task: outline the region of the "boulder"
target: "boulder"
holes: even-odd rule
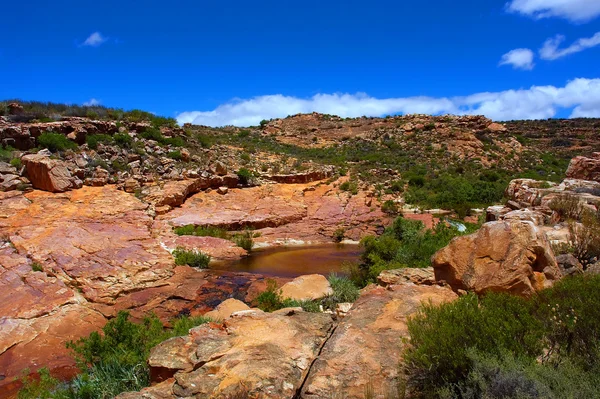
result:
[[[322,298],[329,295],[333,294],[333,291],[327,279],[323,275],[317,274],[308,275],[300,276],[285,284],[281,288],[281,295],[283,298],[287,298],[295,300],[313,300]]]
[[[436,283],[433,267],[429,267],[427,268],[407,268],[388,270],[382,271],[377,278],[378,284],[385,287],[392,285],[396,285],[406,283],[413,283],[419,285],[435,285]]]
[[[39,154],[30,154],[22,157],[22,162],[26,168],[27,176],[31,182],[34,188],[46,191],[55,192],[64,192],[70,189],[73,185],[73,178],[67,167],[66,163],[60,160],[52,159],[47,156]]]
[[[233,298],[229,298],[217,306],[213,311],[207,312],[204,316],[216,321],[224,320],[228,318],[234,313],[239,311],[250,310],[250,307],[243,302]]]
[[[600,182],[600,153],[596,152],[591,159],[584,156],[579,156],[572,159],[567,170],[566,175],[567,178],[595,181]]]
[[[455,290],[470,290],[480,294],[487,291],[508,292],[519,295],[528,296],[540,289],[551,286],[553,282],[562,277],[549,242],[543,230],[530,221],[510,220],[509,221],[489,222],[483,225],[479,231],[471,235],[454,238],[449,245],[436,253],[432,259],[436,280],[447,282]]]
[[[152,350],[148,361],[154,382],[161,382],[160,396],[150,396],[165,398],[192,397],[233,397],[242,390],[250,397],[271,398],[292,398],[300,388],[312,364],[331,332],[333,325],[331,316],[324,314],[316,314],[293,310],[269,314],[258,310],[237,313],[225,321],[223,325],[207,324],[191,329],[187,336],[174,338],[161,343]],[[121,398],[147,398],[144,392],[127,394]]]
[[[557,263],[563,275],[572,275],[579,274],[583,273],[583,267],[579,261],[571,254],[563,254],[556,256]]]
[[[403,342],[408,336],[407,319],[418,310],[422,303],[439,304],[454,300],[457,296],[450,288],[437,286],[420,286],[410,283],[385,288],[373,285],[364,289],[352,308],[338,326],[323,348],[320,355],[314,364],[300,394],[301,399],[323,399],[336,398],[361,399],[366,397],[365,392],[369,389],[373,390],[375,398],[402,397],[395,389],[398,385]]]

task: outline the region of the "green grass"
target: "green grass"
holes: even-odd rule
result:
[[[245,230],[245,231],[233,235],[232,239],[236,244],[238,246],[244,249],[249,252],[253,249],[254,243],[253,236],[254,238],[254,233],[250,230]]]
[[[198,251],[194,251],[186,250],[179,247],[173,251],[173,256],[175,257],[175,261],[176,265],[188,265],[188,266],[202,269],[207,268],[210,262],[210,256]]]
[[[225,239],[229,239],[230,237],[229,233],[225,229],[213,226],[206,226],[184,225],[186,226],[176,227],[174,230],[175,233],[180,236],[188,235],[199,236],[207,236]]]

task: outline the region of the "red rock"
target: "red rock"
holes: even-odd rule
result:
[[[32,154],[25,156],[21,159],[27,171],[27,176],[31,182],[34,188],[52,192],[63,192],[69,190],[73,184],[73,179],[64,162],[59,160],[52,159],[44,155]]]
[[[449,245],[436,253],[432,259],[436,280],[446,282],[456,290],[470,290],[480,294],[487,291],[506,292],[526,296],[531,295],[537,290],[551,285],[555,281],[562,277],[549,242],[542,230],[529,221],[509,220],[511,221],[491,222],[484,224],[479,231],[471,235],[458,237],[452,240]]]
[[[386,288],[372,285],[364,289],[352,308],[338,326],[332,336],[323,347],[320,355],[315,362],[302,389],[300,398],[307,399],[318,398],[327,399],[335,397],[354,399],[364,398],[366,390],[370,388],[375,391],[374,397],[390,397],[396,397],[397,392],[393,392],[398,383],[403,340],[408,338],[407,319],[418,310],[422,303],[438,304],[454,300],[458,297],[451,289],[438,286],[419,286],[408,283]]]
[[[570,163],[566,173],[567,178],[595,181],[600,182],[600,157],[594,153],[595,157],[591,158],[580,156],[573,158]]]

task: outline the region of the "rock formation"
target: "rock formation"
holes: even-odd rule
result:
[[[600,153],[597,152],[593,154],[593,158],[583,157],[585,156],[579,156],[572,159],[567,170],[566,175],[567,178],[600,182]]]
[[[436,253],[432,259],[436,280],[447,282],[453,289],[473,291],[479,294],[489,291],[508,292],[526,296],[531,295],[536,291],[547,287],[560,278],[561,274],[549,242],[542,230],[529,221],[511,220],[485,223],[478,232],[467,236],[458,237],[452,240],[449,245]]]

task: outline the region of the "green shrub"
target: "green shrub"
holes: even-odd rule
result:
[[[16,151],[13,147],[9,146],[5,146],[7,147],[0,147],[0,161],[9,162],[13,159],[13,152]]]
[[[151,127],[143,131],[140,135],[141,137],[147,140],[153,140],[159,143],[162,143],[165,139],[165,138],[159,129],[155,127]]]
[[[77,148],[76,143],[72,142],[65,136],[61,134],[50,132],[45,132],[38,137],[37,142],[40,147],[47,148],[50,152],[64,151],[68,149],[73,149]]]
[[[43,269],[42,265],[38,262],[34,262],[31,264],[32,270],[33,271],[38,272],[42,272],[43,270]]]
[[[475,294],[470,294],[455,301],[441,306],[425,305],[416,316],[409,320],[408,328],[412,342],[405,355],[405,360],[415,382],[424,390],[440,387],[445,384],[458,383],[466,378],[472,368],[472,361],[469,357],[468,348],[490,355],[500,356],[507,351],[515,355],[533,358],[541,353],[542,324],[531,315],[530,307],[526,300],[505,294],[490,294],[480,299]]]
[[[206,148],[211,148],[214,142],[214,138],[212,136],[200,133],[198,133],[195,137],[201,147]]]
[[[406,219],[401,216],[396,218],[392,226],[388,227],[380,237],[369,236],[365,237],[361,240],[361,246],[365,249],[361,255],[361,263],[359,267],[352,270],[351,277],[354,282],[360,286],[364,286],[369,283],[375,281],[380,272],[384,270],[408,267],[429,267],[431,263],[431,257],[439,250],[447,245],[452,238],[462,234],[455,228],[439,222],[433,230],[425,229],[423,222]]]
[[[105,143],[109,144],[113,142],[113,137],[110,136],[105,134],[94,134],[92,135],[88,135],[86,138],[86,142],[89,148],[96,150],[98,148],[98,144],[101,143]]]
[[[277,284],[275,280],[269,279],[267,282],[267,286],[266,290],[262,292],[257,296],[256,301],[260,309],[266,312],[272,312],[279,309],[284,308],[280,294],[281,291],[277,288]]]
[[[358,194],[358,185],[356,181],[352,180],[348,180],[339,185],[340,190],[344,191],[349,192],[354,195]]]
[[[181,152],[178,150],[174,151],[172,151],[167,154],[167,158],[168,157],[175,160],[180,160],[183,158]]]
[[[14,167],[18,170],[22,167],[22,163],[20,158],[14,158],[10,160],[10,165]]]
[[[39,380],[35,380],[27,376],[22,379],[23,387],[18,394],[18,399],[64,399],[71,398],[67,390],[60,386],[60,381],[50,375],[48,368],[43,368],[38,370]]]
[[[200,268],[200,269],[207,268],[210,262],[210,256],[203,253],[202,252],[186,250],[178,246],[173,252],[173,256],[175,257],[175,263],[178,265],[187,265],[191,267]]]
[[[251,181],[253,176],[251,171],[245,168],[242,168],[237,171],[237,175],[241,184],[244,185],[248,185]]]
[[[424,397],[471,398],[519,398],[523,397],[542,398],[576,397],[575,392],[585,392],[582,397],[600,397],[599,381],[600,361],[600,276],[583,275],[564,279],[553,286],[528,299],[502,294],[489,294],[481,298],[471,294],[441,306],[425,305],[408,323],[410,342],[404,357],[406,370],[410,373],[411,380]]]
[[[334,241],[339,243],[343,241],[345,237],[345,229],[340,227],[335,230],[333,236]]]
[[[235,234],[233,237],[233,241],[237,244],[236,245],[244,249],[249,252],[251,251],[254,245],[253,234],[254,233],[250,230],[245,230],[244,232]]]
[[[213,226],[206,226],[184,225],[186,226],[176,227],[174,230],[175,233],[180,236],[184,235],[203,236],[207,236],[225,239],[229,239],[229,235],[226,229]]]
[[[393,201],[391,200],[387,200],[382,204],[381,208],[382,212],[391,215],[397,215],[399,212],[399,208],[397,204]]]
[[[349,278],[336,275],[333,273],[328,276],[328,280],[333,291],[333,293],[322,300],[324,309],[330,309],[335,310],[337,303],[352,303],[359,297],[359,289]]]
[[[132,138],[129,134],[125,133],[117,133],[113,135],[113,139],[114,141],[119,147],[124,148],[130,148],[133,142]]]

